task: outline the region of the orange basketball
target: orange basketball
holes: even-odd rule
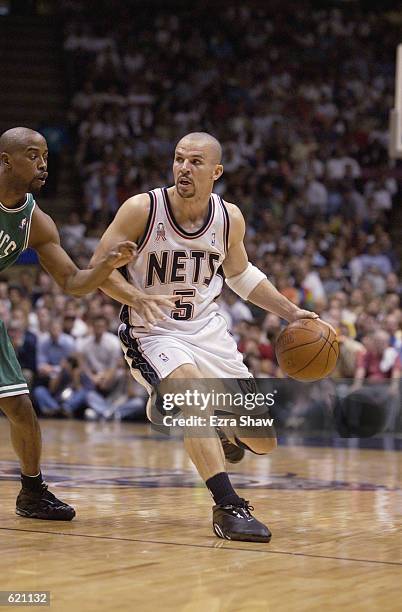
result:
[[[326,377],[332,372],[336,365],[339,354],[339,346],[337,336],[334,330],[330,325],[319,319],[300,319],[289,324],[279,335],[276,342],[276,354],[279,365],[282,371],[292,378],[301,381],[315,381]]]

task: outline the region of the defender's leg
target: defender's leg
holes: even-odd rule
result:
[[[57,499],[53,494],[48,491],[47,486],[43,481],[40,469],[41,441],[41,435],[38,421],[28,394],[0,398],[0,406],[10,423],[10,430],[11,440],[16,453],[20,460],[22,488],[17,498],[16,513],[23,517],[51,520],[71,520],[75,515],[75,510],[70,506]]]

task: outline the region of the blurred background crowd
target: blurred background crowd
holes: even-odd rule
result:
[[[217,136],[224,148],[224,175],[216,185],[216,192],[240,206],[247,220],[246,245],[250,260],[265,272],[282,293],[302,307],[315,310],[339,331],[342,352],[334,377],[349,380],[356,389],[364,380],[375,383],[394,380],[393,393],[397,395],[402,355],[402,324],[400,266],[400,165],[388,160],[388,111],[393,105],[396,46],[399,42],[402,13],[365,11],[356,4],[338,8],[311,2],[223,3],[221,8],[208,1],[175,10],[147,7],[140,12],[126,1],[100,2],[98,12],[80,0],[63,0],[64,41],[63,60],[71,97],[65,124],[79,192],[76,206],[60,229],[63,244],[80,267],[85,267],[102,233],[124,200],[134,194],[171,183],[173,146],[187,132],[205,130]],[[63,296],[45,273],[23,269],[12,284],[0,279],[0,317],[7,322],[17,353],[30,382],[37,407],[42,414],[98,418],[121,418],[144,415],[144,391],[130,379],[123,363],[117,336],[119,306],[100,293],[78,300]],[[225,289],[220,299],[222,310],[252,373],[259,377],[281,376],[274,356],[274,341],[283,324],[275,315],[264,313]],[[50,165],[56,176],[51,192],[56,193],[60,150],[55,146]]]

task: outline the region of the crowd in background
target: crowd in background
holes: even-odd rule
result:
[[[124,363],[117,333],[119,323],[119,306],[100,292],[78,299],[65,295],[52,279],[43,270],[35,274],[25,268],[14,283],[9,283],[5,277],[0,277],[0,317],[5,323],[24,374],[30,386],[35,406],[42,415],[50,416],[83,417],[89,419],[139,417],[144,417],[145,393],[142,387],[133,381]]]
[[[218,12],[210,1],[179,10],[146,8],[140,10],[126,2],[112,1],[95,15],[84,1],[63,1],[65,24],[64,55],[71,96],[68,118],[75,147],[75,165],[82,189],[82,205],[61,229],[62,242],[80,266],[85,266],[101,234],[123,201],[134,194],[171,183],[171,168],[174,145],[186,132],[205,130],[217,136],[224,148],[224,175],[216,185],[216,192],[239,205],[247,222],[246,246],[250,260],[267,273],[279,290],[302,307],[313,309],[339,330],[342,353],[334,376],[353,379],[355,388],[364,380],[375,382],[399,377],[402,352],[402,285],[399,279],[399,256],[390,235],[395,208],[401,202],[399,166],[387,160],[388,113],[393,104],[395,47],[399,41],[400,13],[365,13],[356,6],[316,9],[308,2],[224,4]],[[42,272],[36,280],[23,275],[15,288],[0,282],[1,318],[10,318],[10,334],[19,349],[19,357],[35,382],[34,398],[43,414],[121,416],[144,405],[143,393],[126,375],[115,334],[118,323],[118,306],[99,293],[78,301],[63,296]],[[252,372],[259,377],[279,375],[272,344],[283,323],[273,314],[266,315],[225,289],[219,302]]]

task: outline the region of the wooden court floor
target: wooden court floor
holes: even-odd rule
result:
[[[253,502],[256,516],[267,522],[274,534],[270,545],[217,540],[211,529],[211,500],[184,453],[181,441],[156,435],[147,425],[42,420],[44,443],[43,470],[55,493],[76,507],[78,517],[71,523],[37,521],[18,517],[14,513],[18,468],[9,440],[6,420],[0,419],[1,523],[0,590],[50,590],[52,611],[173,610],[191,612],[361,610],[402,610],[402,521],[401,452],[357,449],[282,446],[270,457],[249,456],[233,471],[233,480],[242,495]]]

